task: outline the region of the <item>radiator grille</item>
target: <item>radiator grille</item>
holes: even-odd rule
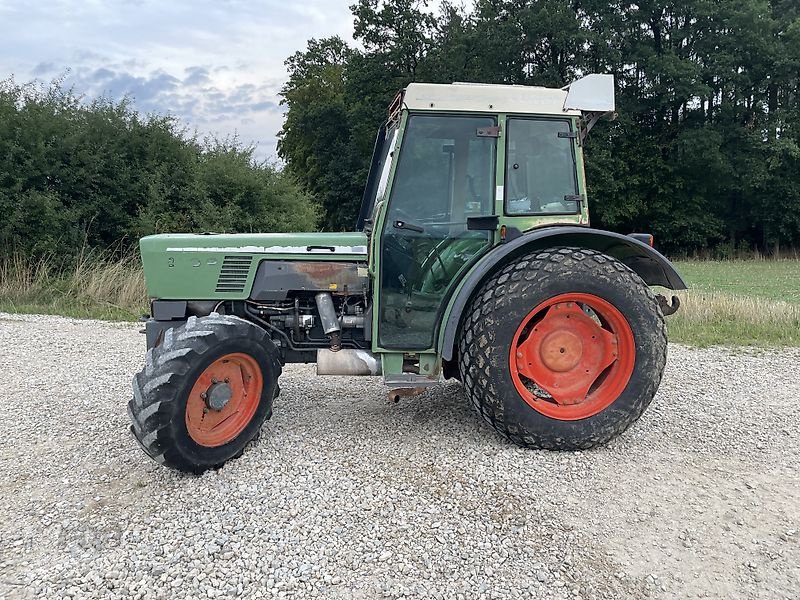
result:
[[[253,260],[253,256],[247,255],[233,255],[229,256],[225,256],[223,262],[220,272],[215,291],[219,293],[239,293],[244,291],[245,287]]]

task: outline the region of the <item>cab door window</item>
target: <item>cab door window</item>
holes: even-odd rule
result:
[[[478,136],[478,130],[495,126],[496,118],[446,115],[411,115],[408,119],[390,194],[382,240],[380,297],[379,342],[384,348],[425,349],[432,346],[441,308],[463,269],[490,241],[489,232],[467,230],[468,217],[492,214],[496,138]]]

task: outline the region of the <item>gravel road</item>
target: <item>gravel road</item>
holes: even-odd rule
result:
[[[525,451],[506,443],[472,413],[457,383],[388,405],[380,378],[315,378],[313,367],[287,366],[273,418],[241,458],[201,477],[182,476],[149,461],[129,434],[126,408],[132,375],[142,366],[144,340],[135,326],[58,318],[0,314],[0,440],[0,598],[157,598],[272,597],[636,598],[641,597],[800,598],[800,453],[799,350],[760,352],[691,349],[672,345],[664,383],[652,406],[632,429],[606,447],[578,454]]]

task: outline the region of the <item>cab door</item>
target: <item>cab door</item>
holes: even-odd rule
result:
[[[412,114],[408,118],[390,193],[382,231],[378,310],[378,345],[384,349],[423,350],[433,347],[435,331],[445,304],[466,266],[492,242],[492,232],[468,230],[468,218],[493,215],[494,206],[496,139],[496,118],[488,116],[429,115]]]

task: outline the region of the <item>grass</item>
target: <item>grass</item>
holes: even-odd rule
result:
[[[114,258],[106,254],[91,251],[82,253],[70,267],[61,266],[55,256],[33,261],[19,255],[0,260],[0,311],[16,313],[54,314],[80,318],[93,318],[107,320],[136,320],[147,311],[147,304],[143,273],[137,256]]]
[[[710,261],[680,261],[676,263],[678,269],[693,289],[700,291],[713,292],[800,304],[800,260],[792,259],[749,259],[744,260]]]
[[[675,264],[690,286],[690,290],[678,293],[682,304],[679,312],[667,318],[670,340],[697,346],[722,345],[757,346],[800,346],[800,260],[785,259],[781,260],[751,259],[722,261],[680,261]],[[120,258],[90,251],[84,253],[68,268],[60,267],[55,257],[34,261],[18,256],[0,260],[0,311],[20,313],[59,314],[73,317],[112,320],[135,320],[148,310],[143,276],[138,256]],[[660,290],[668,297],[670,290]]]
[[[751,259],[720,261],[680,261],[675,264],[691,289],[678,294],[683,305],[676,314],[668,318],[670,340],[699,346],[718,345],[765,346],[800,346],[800,260],[784,259]]]

